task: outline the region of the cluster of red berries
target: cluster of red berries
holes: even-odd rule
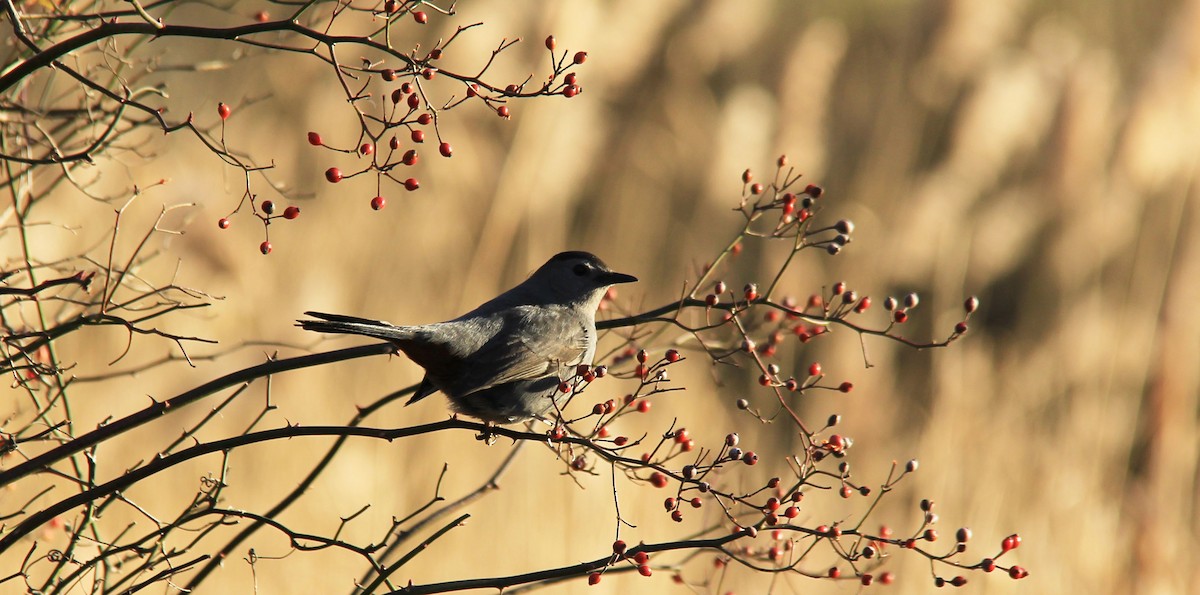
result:
[[[265,226],[278,219],[295,220],[300,216],[301,211],[298,206],[287,206],[282,212],[277,214],[277,206],[274,201],[265,200],[257,205],[256,214]],[[223,103],[218,103],[218,115],[224,120],[230,116],[231,110],[229,106]],[[219,218],[216,225],[223,231],[232,227],[232,220],[228,216]],[[259,247],[261,253],[265,255],[272,253],[273,247],[269,240],[264,240]],[[254,204],[253,196],[250,203]]]
[[[635,566],[638,572],[641,576],[650,577],[653,573],[649,563],[650,559],[648,554],[644,551],[638,551],[631,554],[628,550],[628,545],[622,540],[618,539],[613,542],[612,547],[613,554],[608,565],[623,561],[628,562]],[[602,575],[602,571],[595,571],[588,574],[588,584],[593,586],[600,583]]]
[[[330,167],[325,172],[325,178],[330,183],[338,183],[347,178],[375,169],[386,171],[398,164],[415,165],[418,160],[418,155],[415,149],[410,149],[404,153],[394,163],[390,162],[381,165],[374,162],[363,171],[348,175],[337,167]],[[355,152],[362,156],[371,156],[376,154],[376,148],[373,142],[363,142]],[[328,147],[319,133],[309,131],[307,135],[307,140],[312,146]],[[370,205],[373,210],[380,210],[386,206],[386,200],[382,195],[377,195],[370,200]],[[420,182],[415,178],[409,177],[402,184],[407,191],[416,191],[420,186]],[[392,154],[400,148],[398,140],[393,136],[389,142],[390,151],[386,159],[390,161]],[[445,156],[449,157],[452,153],[452,149],[449,143],[442,142],[439,150]],[[422,142],[424,138],[424,131],[414,130],[412,134],[414,141]],[[417,119],[418,123],[429,114],[423,114]],[[332,149],[336,151],[349,152],[344,150]]]

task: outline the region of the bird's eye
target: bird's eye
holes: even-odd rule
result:
[[[573,267],[573,273],[577,276],[583,276],[587,275],[590,270],[590,266],[584,263],[580,263]]]

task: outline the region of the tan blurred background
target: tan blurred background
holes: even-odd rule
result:
[[[984,302],[968,336],[948,349],[918,352],[867,339],[873,369],[865,369],[858,339],[846,331],[805,347],[790,341],[779,358],[786,371],[819,359],[831,377],[855,381],[853,394],[805,400],[806,416],[844,415],[856,480],[880,483],[892,460],[921,459],[921,467],[872,517],[904,533],[918,525],[917,499],[936,499],[943,536],[966,524],[976,535],[967,562],[992,553],[1003,536],[1019,531],[1024,544],[1011,556],[1032,574],[1024,581],[970,572],[966,591],[984,593],[1187,593],[1199,582],[1197,499],[1200,242],[1196,241],[1200,116],[1200,1],[698,2],[572,2],[460,2],[455,19],[435,16],[422,34],[433,40],[459,24],[486,22],[457,40],[442,67],[472,71],[503,36],[528,40],[500,58],[495,73],[501,82],[547,72],[542,39],[552,32],[563,48],[588,50],[580,97],[516,103],[509,122],[473,105],[448,113],[442,132],[456,149],[449,161],[424,148],[417,193],[385,186],[386,210],[370,211],[374,181],[358,178],[333,186],[321,178],[326,167],[354,168],[354,160],[307,146],[308,129],[343,147],[356,141],[355,122],[327,68],[294,56],[252,57],[225,71],[170,74],[173,113],[211,114],[218,100],[235,106],[226,134],[231,145],[277,167],[271,178],[293,187],[304,215],[272,227],[273,255],[257,254],[262,231],[244,216],[223,233],[213,223],[235,206],[243,180],[181,136],[155,143],[162,158],[111,171],[116,182],[172,181],[140,198],[132,229],[167,203],[199,202],[184,236],[171,240],[159,274],[167,277],[181,258],[180,282],[226,297],[204,313],[174,318],[169,329],[212,337],[229,347],[247,339],[284,342],[283,356],[315,345],[290,322],[307,308],[419,323],[453,317],[514,283],[559,249],[586,249],[644,280],[620,293],[629,308],[667,303],[736,232],[740,172],[747,167],[768,178],[779,153],[827,192],[825,218],[850,217],[859,226],[851,248],[837,258],[805,254],[782,283],[783,292],[803,296],[840,280],[877,299],[914,290],[924,298],[908,333],[914,338],[943,337],[961,316],[960,300],[975,293]],[[608,471],[575,486],[545,448],[528,448],[496,493],[466,510],[474,516],[396,576],[416,583],[526,572],[598,558],[614,537]],[[437,471],[448,462],[447,496],[475,487],[509,450],[459,433],[389,444],[360,439],[282,520],[299,530],[329,534],[342,516],[372,505],[346,534],[367,542],[430,497]],[[413,364],[374,358],[275,377],[267,425],[342,423],[361,405],[420,378]],[[735,430],[751,437],[778,474],[790,440],[782,424],[763,428],[733,411],[736,397],[766,398],[736,374],[718,390],[703,357],[692,357],[674,377],[688,392],[656,400],[653,413],[628,425],[659,432],[675,416],[706,446]],[[347,554],[296,554],[283,560],[229,561],[208,592],[347,592],[363,566]],[[251,347],[214,361],[81,388],[75,397],[85,422],[124,413],[264,357],[264,347]],[[292,487],[329,441],[300,439],[243,450],[231,459],[227,505],[261,512]],[[661,513],[662,492],[620,484],[626,541],[679,539],[681,529]],[[698,592],[854,592],[858,585],[734,571]],[[60,230],[41,232],[44,251],[92,244],[111,220],[111,208],[63,194],[61,219],[88,228],[74,238]],[[129,495],[170,517],[218,461],[212,457]],[[97,330],[63,348],[83,376],[100,373],[123,346],[122,334]],[[613,577],[590,589],[582,578],[547,590],[555,593],[688,592],[662,572],[651,578]],[[749,242],[725,280],[764,282],[785,255],[786,246]],[[927,562],[897,554],[886,567],[899,577],[890,593],[933,591]],[[412,408],[391,407],[369,423],[387,428],[444,418],[440,395]],[[263,406],[263,385],[203,435],[204,439],[236,432]],[[166,64],[233,58],[231,46],[175,41]],[[866,504],[856,500],[812,505],[801,520],[814,523],[856,518]],[[200,405],[137,435],[157,442],[173,438],[210,405]],[[110,448],[101,471],[114,474],[144,454],[144,443],[128,441]],[[265,531],[252,543],[259,557],[286,554],[286,541]],[[160,355],[171,346],[141,338],[125,366]],[[683,568],[684,578],[700,583],[712,570],[707,554]],[[197,12],[214,22],[242,22],[260,7],[247,3],[223,18]],[[688,519],[684,532],[717,518],[709,510]]]

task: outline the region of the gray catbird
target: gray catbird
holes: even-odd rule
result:
[[[592,364],[596,346],[595,312],[610,285],[638,281],[634,276],[611,271],[599,258],[587,252],[571,251],[555,255],[522,283],[454,320],[424,325],[397,326],[381,321],[312,311],[305,314],[322,320],[298,320],[298,327],[319,332],[357,334],[391,341],[426,373],[409,405],[439,390],[446,394],[457,412],[497,424],[512,423],[542,416],[553,407],[560,382],[570,378],[579,364]]]

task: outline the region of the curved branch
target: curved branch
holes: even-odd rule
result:
[[[0,485],[7,485],[46,468],[52,464],[84,450],[102,441],[142,425],[220,390],[271,374],[374,355],[392,354],[395,349],[391,343],[377,343],[369,345],[267,362],[228,374],[164,401],[156,402],[143,410],[74,438],[68,442],[0,473]]]

